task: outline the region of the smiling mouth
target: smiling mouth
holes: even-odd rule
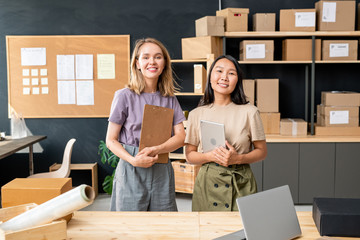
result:
[[[227,84],[218,83],[217,85],[221,87],[226,88],[230,86]]]

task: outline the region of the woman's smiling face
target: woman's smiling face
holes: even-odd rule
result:
[[[214,90],[214,94],[230,95],[234,90],[236,86],[238,79],[238,77],[235,65],[229,60],[225,58],[224,58],[217,61],[211,73],[210,80],[212,89]]]

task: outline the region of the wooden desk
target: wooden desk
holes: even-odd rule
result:
[[[24,138],[18,139],[12,139],[8,137],[3,141],[0,141],[0,159],[4,158],[13,154],[27,147],[29,147],[29,169],[30,175],[32,175],[34,171],[33,170],[33,144],[34,144],[41,141],[42,140],[48,138],[45,136],[29,136]]]
[[[85,239],[103,240],[110,239],[211,239],[242,229],[242,223],[238,212],[111,212],[77,211],[68,225],[67,231],[68,239],[74,240]],[[355,238],[349,238],[335,237],[333,238],[320,236],[313,221],[311,212],[297,212],[302,232],[302,237],[296,239],[313,240],[324,240],[357,239]]]

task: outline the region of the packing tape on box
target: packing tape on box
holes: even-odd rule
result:
[[[83,184],[52,199],[15,217],[1,224],[0,223],[0,228],[5,231],[15,231],[36,226],[48,223],[52,221],[60,218],[80,209],[92,204],[95,197],[94,189],[87,185]]]
[[[290,120],[292,123],[292,136],[296,136],[297,134],[297,122],[294,120],[290,118],[287,119]]]

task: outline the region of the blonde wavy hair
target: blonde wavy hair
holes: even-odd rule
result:
[[[158,45],[162,51],[164,57],[165,63],[164,69],[159,77],[157,85],[157,89],[161,94],[163,96],[174,96],[174,93],[178,91],[177,84],[174,79],[171,64],[171,59],[169,54],[167,50],[163,44],[159,41],[153,38],[143,38],[145,39],[140,39],[135,42],[135,46],[132,54],[131,63],[131,71],[130,82],[127,86],[128,88],[138,94],[144,91],[145,87],[145,82],[142,75],[141,71],[137,68],[136,63],[139,57],[140,53],[140,49],[143,44],[148,43],[152,43]]]

